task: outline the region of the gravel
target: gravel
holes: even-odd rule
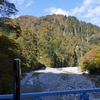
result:
[[[39,92],[44,91],[42,92],[56,91],[71,90],[84,89],[91,88],[95,88],[95,84],[88,79],[86,78],[88,77],[84,76],[89,74],[86,72],[83,73],[78,67],[67,67],[65,68],[45,68],[38,70],[27,73],[26,72],[26,76],[21,80],[21,92]],[[71,94],[71,95],[55,96],[53,96],[43,97],[43,100],[78,100],[79,98],[79,94]],[[100,94],[98,93],[90,93],[90,100],[100,100],[95,98],[98,98]]]

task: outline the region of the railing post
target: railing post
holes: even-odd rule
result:
[[[15,58],[13,62],[13,100],[20,100],[20,83],[21,69],[21,60],[19,58]]]
[[[80,95],[80,99],[78,100],[89,100],[89,94],[85,93],[82,94],[84,95]]]

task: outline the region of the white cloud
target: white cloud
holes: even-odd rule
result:
[[[100,6],[96,6],[96,7],[88,9],[87,13],[83,16],[87,18],[88,18],[96,16],[99,16],[100,15],[99,11],[100,13]]]
[[[19,5],[24,5],[22,4],[26,5],[23,7],[27,7],[26,8],[32,5],[34,1],[35,0],[9,0],[9,2],[18,4]]]
[[[91,13],[88,13],[82,17],[88,18],[93,16],[93,14]]]
[[[71,10],[71,14],[74,15],[81,13],[82,13],[86,12],[86,8],[87,10],[94,2],[94,0],[84,0],[84,1],[80,7],[77,7]]]
[[[68,15],[66,16],[70,15],[69,12],[66,11],[61,9],[62,8],[58,8],[52,7],[45,10],[45,12],[48,12],[50,14],[57,14]]]
[[[83,5],[87,6],[95,2],[93,1],[95,0],[84,0]]]
[[[9,0],[9,2],[14,3],[17,1],[15,0]]]
[[[10,2],[23,7],[24,8],[25,7],[26,8],[32,5],[34,1],[35,0],[9,0],[9,2]]]
[[[60,14],[69,16],[70,15],[78,17],[78,19],[81,19],[79,20],[86,18],[87,21],[88,19],[88,22],[91,22],[95,24],[99,24],[100,22],[100,12],[99,14],[100,10],[100,0],[84,0],[82,4],[77,7],[73,8],[68,11],[66,10],[61,9],[63,8],[58,8],[52,7],[45,10],[45,12],[49,13],[50,14]]]
[[[74,15],[72,16],[79,15],[81,13],[85,12],[85,11],[90,5],[94,3],[94,0],[84,0],[84,1],[80,7],[77,7],[70,10],[72,11],[66,11],[60,8],[58,8],[52,7],[45,10],[47,12],[50,14],[57,14],[70,15]]]
[[[98,0],[97,3],[98,4],[100,4],[100,0]]]
[[[99,26],[100,26],[100,18],[98,17],[94,17],[91,19],[91,23],[95,24]]]
[[[84,12],[85,8],[85,6],[80,6],[82,7],[77,7],[71,10],[71,15],[74,15]]]
[[[98,20],[99,18],[98,17],[94,17],[94,19],[93,17],[91,21],[93,22]]]
[[[75,16],[77,14],[84,12],[85,8],[85,6],[80,6],[82,7],[77,7],[73,9],[70,11],[66,11],[60,8],[51,7],[45,10],[45,12],[49,13],[50,14],[60,14],[68,16],[71,15]]]
[[[100,15],[99,11],[100,13],[100,6],[95,7],[94,9],[90,10],[90,12],[96,14],[96,15]]]
[[[26,0],[7,0],[12,3],[17,3],[18,5],[22,5],[25,1]]]
[[[25,0],[18,0],[18,4],[20,5],[24,3]]]
[[[34,1],[35,0],[30,0],[26,5],[26,7],[28,7],[32,5]]]

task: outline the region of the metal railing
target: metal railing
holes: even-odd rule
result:
[[[29,93],[24,93],[20,94],[20,98],[34,98],[31,100],[43,100],[39,97],[53,96],[59,95],[63,95],[76,94],[80,94],[80,96],[78,100],[89,100],[89,94],[88,93],[96,92],[100,92],[100,89],[98,88],[92,88],[94,89],[90,89],[76,90],[72,90],[58,91],[47,92],[43,92]],[[0,100],[5,99],[13,99],[13,94],[9,94],[5,95],[0,95]],[[18,98],[17,100],[19,100]]]
[[[20,93],[20,83],[21,69],[21,60],[17,58],[15,60],[14,58],[13,75],[14,73],[13,80],[13,94],[10,94],[0,95],[0,100],[11,99],[15,100],[19,100],[23,98],[32,98],[32,100],[45,100],[41,97],[44,97],[51,96],[49,97],[59,95],[61,96],[64,95],[76,94],[79,94],[79,96],[78,100],[89,100],[89,93],[98,92],[100,92],[100,88],[87,89],[77,90],[72,90],[58,91],[47,92],[43,92],[29,93]],[[67,99],[56,99],[59,100],[69,100]],[[51,100],[56,100],[54,99],[48,99]],[[47,98],[46,100],[48,100]]]

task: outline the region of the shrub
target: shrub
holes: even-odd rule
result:
[[[100,74],[100,48],[98,47],[96,47],[94,48],[84,55],[85,56],[81,59],[83,63],[82,66],[82,70],[87,70],[89,73],[94,74]]]

